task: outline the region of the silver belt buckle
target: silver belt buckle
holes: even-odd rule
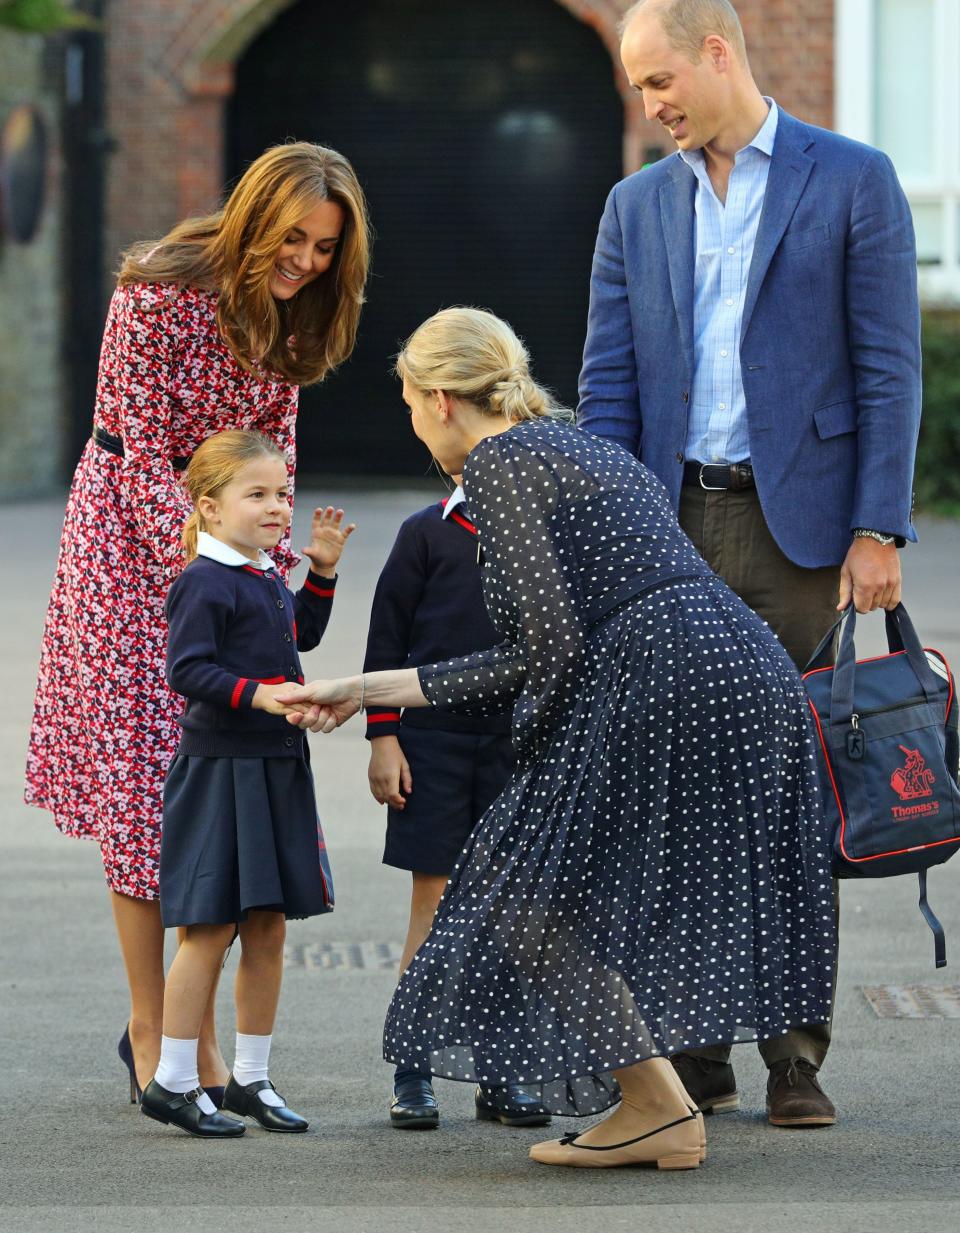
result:
[[[724,491],[730,486],[710,486],[705,484],[703,475],[706,465],[712,465],[710,464],[702,464],[699,473],[699,482],[702,489],[706,491]]]

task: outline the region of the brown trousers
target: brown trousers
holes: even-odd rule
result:
[[[785,557],[768,529],[756,491],[707,491],[697,486],[685,485],[682,490],[679,518],[681,526],[710,566],[748,606],[766,621],[800,671],[836,617],[840,571],[836,566],[805,570]],[[758,1043],[758,1048],[768,1067],[793,1057],[804,1057],[819,1068],[830,1045],[831,1023],[793,1027],[786,1035]],[[689,1051],[707,1059],[728,1062],[731,1046],[713,1046]],[[837,984],[834,964],[834,991]]]

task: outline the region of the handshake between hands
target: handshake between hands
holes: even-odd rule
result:
[[[296,682],[286,682],[276,685],[259,685],[252,701],[253,708],[284,716],[294,726],[316,732],[331,733],[360,710],[362,694],[362,680],[359,675],[330,681],[320,680],[302,685]]]

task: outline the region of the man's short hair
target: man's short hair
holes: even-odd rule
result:
[[[729,43],[740,60],[746,64],[746,48],[740,19],[730,0],[638,0],[624,14],[619,27],[621,38],[632,19],[641,9],[648,8],[657,15],[672,47],[685,55],[695,64],[700,59],[705,39],[712,34],[718,35]]]

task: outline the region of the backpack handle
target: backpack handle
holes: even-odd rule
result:
[[[854,637],[856,622],[856,611],[851,603],[817,649],[810,663],[821,654],[839,624],[846,619],[837,654],[831,692],[830,726],[847,723],[854,709],[854,683],[856,664]],[[891,653],[905,652],[928,702],[935,703],[939,700],[940,690],[937,678],[930,667],[916,631],[902,603],[885,614],[888,648]]]

